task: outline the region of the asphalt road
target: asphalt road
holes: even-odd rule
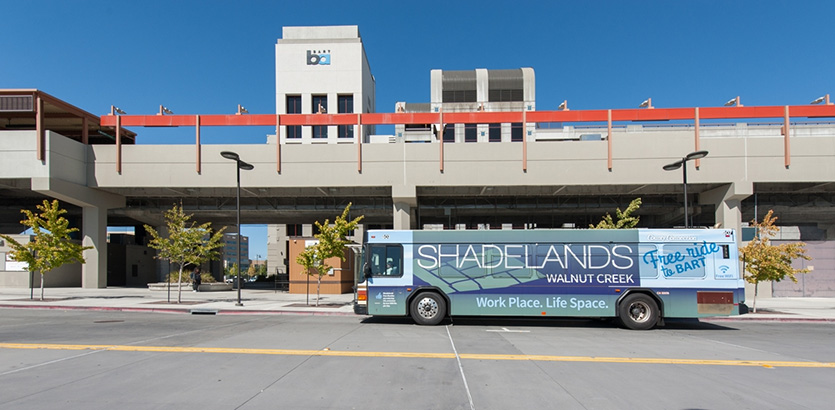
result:
[[[372,319],[350,316],[183,315],[84,311],[47,311],[0,309],[0,409],[239,409],[650,409],[830,409],[835,398],[835,323],[669,322],[665,328],[648,331],[627,331],[603,322],[457,319],[434,327],[418,327],[406,319]]]

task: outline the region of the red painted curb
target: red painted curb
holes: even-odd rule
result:
[[[147,308],[125,307],[80,306],[42,305],[0,305],[0,308],[13,309],[31,309],[54,310],[81,310],[104,311],[138,312],[153,313],[164,313],[191,314],[193,310],[201,310],[199,309],[173,308]],[[216,310],[217,315],[296,315],[319,316],[355,316],[356,314],[352,312],[303,311],[277,310],[224,310]],[[209,312],[214,311],[213,309],[205,309],[204,312]]]

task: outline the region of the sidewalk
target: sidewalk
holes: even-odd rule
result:
[[[154,291],[144,288],[111,287],[102,289],[60,288],[46,288],[44,294],[45,301],[39,300],[40,289],[34,289],[34,299],[30,299],[30,290],[26,288],[0,288],[0,308],[71,309],[181,313],[235,314],[295,314],[318,315],[353,315],[353,294],[322,295],[317,308],[315,292],[310,296],[266,289],[241,289],[241,306],[237,306],[237,290],[214,292],[195,292],[183,290],[181,297],[182,303],[177,303],[177,289],[172,289],[170,294],[166,291]],[[740,316],[726,317],[702,318],[703,321],[774,321],[781,322],[802,321],[835,322],[835,298],[762,298],[757,300],[758,312]],[[752,308],[753,301],[749,299],[748,304]]]
[[[744,315],[732,317],[721,317],[702,319],[706,321],[726,321],[749,320],[787,322],[798,321],[835,322],[835,298],[811,297],[783,297],[779,298],[758,298],[756,302],[757,308],[757,313],[753,313],[753,300],[745,301],[749,308],[749,313]]]
[[[353,315],[353,294],[329,295],[322,294],[317,308],[315,291],[309,296],[268,289],[241,289],[241,306],[236,306],[238,299],[238,290],[209,292],[194,292],[183,289],[181,296],[181,303],[177,303],[178,297],[176,288],[172,288],[170,293],[166,290],[151,290],[144,288],[111,287],[102,289],[64,288],[45,288],[44,293],[44,300],[40,301],[40,289],[34,289],[34,299],[30,299],[30,288],[0,288],[0,308],[72,309],[182,313],[244,314],[297,314],[320,315]]]

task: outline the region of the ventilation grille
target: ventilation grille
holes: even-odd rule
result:
[[[0,112],[30,112],[34,111],[33,96],[29,95],[18,96],[14,95],[7,95],[5,96],[0,96]]]

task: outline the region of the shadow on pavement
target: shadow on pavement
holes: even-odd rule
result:
[[[557,328],[561,327],[572,328],[621,328],[615,319],[606,318],[525,318],[489,317],[466,317],[447,318],[438,325],[443,326],[447,325],[460,326],[529,327],[548,327]],[[702,322],[697,319],[665,319],[665,326],[656,327],[655,330],[739,330],[725,325],[707,322]],[[365,318],[360,322],[371,324],[392,324],[417,326],[410,317],[385,317],[375,316]]]

